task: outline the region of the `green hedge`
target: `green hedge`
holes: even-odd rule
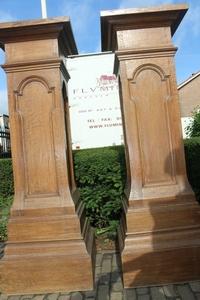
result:
[[[7,225],[9,213],[11,204],[12,204],[13,198],[12,196],[6,197],[2,197],[0,194],[0,241],[6,240],[7,238]]]
[[[194,138],[186,139],[184,142],[185,149],[186,163],[187,171],[189,182],[190,182],[197,197],[198,201],[200,201],[200,137],[192,137]]]
[[[13,176],[12,167],[12,163],[11,159],[0,159],[0,196],[5,197],[12,195],[14,191],[13,184]]]
[[[86,213],[92,225],[99,229],[106,228],[111,230],[115,228],[118,222],[121,212],[124,181],[124,167],[122,168],[123,157],[124,153],[122,147],[109,147],[107,148],[103,148],[84,150],[79,150],[74,152],[74,156],[75,176],[77,184],[80,190],[81,200],[85,203]]]
[[[74,161],[75,175],[78,188],[79,186],[82,201],[85,203],[86,213],[90,220],[91,224],[100,230],[111,230],[117,226],[121,210],[121,201],[123,194],[123,189],[126,176],[124,154],[124,146],[119,146],[117,147],[111,147],[74,151]],[[197,137],[184,140],[186,159],[187,172],[189,180],[197,196],[197,198],[200,202],[200,137]],[[2,203],[8,201],[9,205],[11,202],[9,196],[13,194],[13,181],[11,159],[0,159],[0,198]],[[7,204],[3,203],[6,210],[5,216],[7,213]]]
[[[2,240],[6,240],[7,236],[7,222],[8,220],[9,212],[13,197],[12,196],[14,192],[13,184],[13,180],[12,163],[11,159],[0,159],[0,241]]]

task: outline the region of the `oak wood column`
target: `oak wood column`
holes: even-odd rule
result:
[[[102,50],[111,50],[116,52],[116,62],[115,69],[119,68],[121,100],[126,151],[127,171],[127,183],[125,191],[124,209],[119,236],[122,258],[124,282],[125,287],[140,286],[183,281],[200,278],[200,210],[187,179],[183,146],[177,88],[174,63],[174,56],[176,51],[171,38],[187,10],[187,5],[169,5],[155,8],[143,9],[132,9],[101,12],[102,40]]]
[[[0,264],[1,278],[0,288],[4,293],[15,294],[56,292],[75,290],[85,290],[93,288],[93,272],[92,268],[93,244],[93,236],[84,216],[84,210],[79,198],[74,179],[70,135],[67,90],[67,83],[69,76],[62,59],[68,55],[77,54],[76,46],[68,17],[0,24],[0,36],[1,46],[5,50],[6,60],[3,68],[7,74],[13,169],[14,173],[15,195],[8,227],[8,242],[5,250],[5,254]]]

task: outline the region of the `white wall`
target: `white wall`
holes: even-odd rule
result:
[[[194,117],[182,117],[181,120],[182,128],[183,138],[187,138],[188,137],[186,133],[186,127],[192,122],[193,118]]]

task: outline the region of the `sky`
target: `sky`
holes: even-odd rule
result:
[[[101,48],[100,35],[100,11],[104,10],[139,7],[146,7],[172,3],[181,3],[185,2],[189,5],[189,9],[173,38],[174,45],[178,47],[178,50],[176,56],[176,64],[177,80],[178,84],[185,80],[193,73],[200,71],[200,0],[121,0],[46,0],[47,10],[48,17],[66,16],[70,17],[75,40],[76,41],[79,53],[86,53],[99,52]],[[41,19],[41,0],[0,0],[0,22],[34,19]],[[8,113],[7,106],[7,98],[6,77],[4,72],[1,68],[0,73],[0,114],[4,113]],[[4,52],[0,49],[0,64],[4,64]]]

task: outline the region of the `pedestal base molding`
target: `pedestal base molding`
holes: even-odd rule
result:
[[[136,202],[136,206],[129,207],[127,214],[127,232],[122,253],[122,258],[124,285],[126,288],[131,287],[170,283],[175,282],[181,282],[198,279],[200,278],[200,271],[199,267],[200,263],[200,210],[199,206],[194,199],[178,200],[172,199],[159,201],[153,205],[153,202],[147,201]]]
[[[1,266],[2,282],[1,287],[4,293],[9,294],[30,294],[56,292],[60,292],[84,290],[90,290],[93,286],[93,278],[91,266],[91,260],[85,248],[84,240],[77,240],[75,241],[60,241],[48,242],[32,243],[8,244],[6,250],[5,256],[2,261]]]
[[[54,208],[53,210],[47,209],[35,210],[31,210],[21,211],[21,216],[11,216],[9,223],[9,241],[6,247],[4,256],[0,266],[2,276],[1,281],[1,288],[4,293],[9,294],[30,294],[68,291],[89,290],[93,289],[93,271],[95,253],[94,248],[93,233],[86,219],[80,215],[84,229],[83,235],[86,241],[82,238],[80,227],[80,222],[78,217],[74,212],[62,214],[70,209],[65,208]]]

